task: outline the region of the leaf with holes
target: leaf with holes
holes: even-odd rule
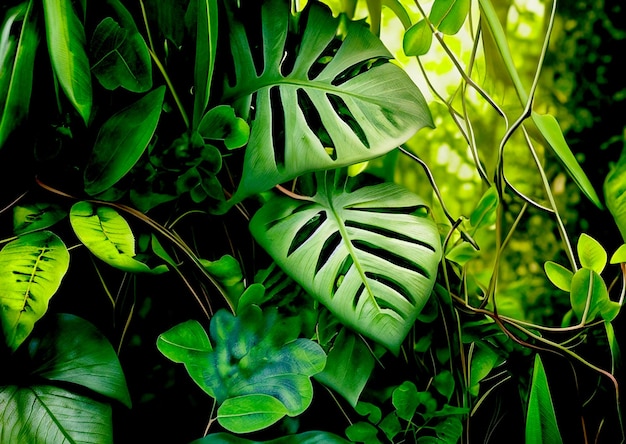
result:
[[[9,348],[16,350],[31,333],[35,323],[46,313],[49,301],[57,290],[69,266],[69,254],[62,240],[52,232],[42,231],[24,235],[5,245],[0,252],[0,318],[6,343]]]
[[[342,21],[333,17],[328,9],[317,2],[310,2],[305,10],[295,17],[291,16],[289,2],[274,0],[262,3],[259,36],[248,26],[232,20],[230,31],[231,49],[235,69],[233,85],[226,85],[224,101],[234,105],[238,115],[250,117],[250,138],[246,149],[241,181],[232,203],[311,171],[334,169],[371,159],[386,153],[405,142],[424,126],[432,126],[431,115],[422,94],[404,70],[389,61],[392,57],[383,44],[363,23]],[[300,32],[290,30],[290,22]]]
[[[250,228],[255,238],[284,270],[310,294],[324,305],[346,325],[380,343],[395,353],[430,296],[435,280],[441,253],[440,239],[436,225],[430,217],[424,201],[404,188],[388,183],[365,187],[349,192],[334,184],[331,173],[319,175],[320,184],[316,194],[310,201],[279,197],[272,199],[257,212],[251,221]]]

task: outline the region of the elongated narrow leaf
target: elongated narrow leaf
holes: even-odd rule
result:
[[[31,98],[33,73],[35,56],[39,41],[39,37],[36,25],[32,17],[32,0],[13,9],[0,32],[0,53],[6,47],[6,54],[0,54],[0,149],[4,145],[9,135],[27,114]],[[18,40],[14,42],[10,32],[12,27],[20,18],[22,22]]]
[[[254,41],[249,41],[247,31],[241,23],[232,21],[230,35],[236,84],[226,87],[224,100],[234,103],[239,115],[248,116],[253,108],[250,138],[245,155],[242,176],[234,202],[310,171],[332,169],[372,159],[388,152],[409,139],[422,127],[432,125],[431,115],[423,96],[404,70],[389,61],[392,57],[382,42],[361,23],[347,21],[343,40],[337,39],[342,24],[320,2],[309,2],[306,9],[294,19],[290,12],[289,3],[281,0],[263,2],[261,13],[262,35],[260,40],[253,34]],[[288,38],[290,24],[297,21],[301,34],[293,33],[294,41]],[[259,45],[263,54],[253,54],[252,48]],[[256,56],[263,56],[258,67],[255,62]]]
[[[92,58],[92,71],[102,86],[109,90],[114,90],[120,86],[132,92],[147,92],[152,86],[152,69],[151,60],[146,43],[135,27],[130,29],[121,26],[113,17],[107,17],[101,21],[95,30],[90,45],[90,50]]]
[[[0,316],[6,343],[12,350],[16,350],[31,333],[35,323],[46,313],[49,301],[56,292],[69,266],[69,254],[64,244],[60,238],[51,232],[43,231],[24,235],[5,245],[0,252]]]
[[[161,266],[152,269],[144,263],[136,259],[135,239],[131,229],[126,220],[115,209],[105,206],[97,206],[83,200],[73,205],[70,211],[70,223],[77,237],[95,256],[113,267],[130,272],[146,272],[159,273],[167,270]]]
[[[539,353],[535,357],[534,367],[529,400],[528,402],[525,438],[525,444],[562,444],[562,439],[558,427],[555,413],[545,371]]]
[[[195,0],[197,9],[196,40],[196,49],[194,73],[194,101],[193,128],[196,130],[201,118],[205,111],[209,101],[210,92],[215,62],[218,34],[218,9],[216,0]]]
[[[84,173],[85,190],[88,194],[95,195],[105,191],[119,181],[136,163],[147,147],[156,129],[160,115],[166,87],[161,86],[146,95],[131,105],[114,115],[105,122],[99,132],[90,158]]]
[[[64,93],[83,119],[85,124],[89,123],[92,106],[92,90],[90,66],[85,47],[86,39],[83,25],[73,9],[71,0],[43,0],[48,48],[53,69]]]
[[[622,152],[617,163],[612,166],[604,181],[603,188],[603,192],[606,205],[614,220],[622,236],[622,240],[626,242],[626,149],[622,149]]]
[[[309,201],[278,197],[271,200],[255,214],[249,226],[255,238],[282,268],[311,295],[322,303],[345,324],[397,353],[401,344],[430,296],[435,280],[441,253],[440,238],[434,221],[426,215],[426,206],[422,199],[403,188],[391,183],[365,187],[349,192],[335,186],[328,174],[321,177],[316,195]]]
[[[67,216],[67,211],[60,206],[55,204],[45,203],[37,203],[26,205],[18,205],[13,208],[13,224],[15,234],[23,234],[38,230],[46,229],[50,227]]]
[[[83,395],[73,393],[63,388],[47,385],[37,385],[26,387],[11,385],[0,387],[0,444],[29,443],[66,443],[105,444],[113,442],[111,406]]]

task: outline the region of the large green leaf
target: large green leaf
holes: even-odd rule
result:
[[[12,350],[16,350],[31,333],[35,323],[46,313],[49,301],[57,290],[69,266],[69,252],[60,238],[51,232],[43,231],[24,235],[5,245],[0,252],[0,316],[6,343]]]
[[[72,315],[63,314],[53,317],[39,334],[35,333],[28,344],[28,359],[21,364],[20,384],[0,385],[0,444],[27,443],[92,443],[96,444],[111,443],[113,439],[111,407],[104,397],[130,405],[130,398],[118,358],[110,343],[91,323]]]
[[[535,357],[534,369],[532,378],[530,396],[528,401],[526,425],[525,440],[525,444],[558,444],[562,443],[562,439],[558,427],[554,408],[545,371],[540,357],[537,353]]]
[[[345,324],[397,353],[401,344],[430,296],[435,280],[441,253],[440,237],[435,222],[428,216],[426,205],[422,199],[402,187],[389,183],[365,187],[348,192],[332,180],[332,174],[319,174],[317,194],[310,200],[297,200],[281,196],[272,199],[255,214],[249,225],[253,236],[283,269],[310,294],[322,303]]]
[[[226,86],[224,100],[234,103],[242,116],[247,116],[252,108],[250,140],[246,148],[241,181],[233,201],[239,200],[310,171],[331,169],[356,163],[382,155],[408,140],[422,127],[432,125],[431,115],[423,96],[407,74],[398,66],[389,62],[391,55],[380,40],[359,22],[343,23],[318,2],[309,2],[307,8],[295,18],[290,16],[289,2],[282,0],[263,1],[261,37],[247,31],[241,23],[231,20],[230,38],[235,72],[235,84]],[[297,21],[299,32],[290,35],[290,24]],[[261,55],[250,49],[260,46]],[[339,31],[343,32],[343,40],[338,38]]]
[[[166,87],[161,86],[152,91],[108,119],[101,128],[96,139],[92,153],[84,172],[85,191],[92,196],[105,191],[116,183],[130,171],[147,147],[156,129],[161,112]]]
[[[37,28],[32,16],[32,0],[27,3],[23,3],[10,11],[0,31],[0,148],[3,146],[12,130],[18,125],[28,112],[31,96],[35,55],[39,41]],[[10,33],[13,26],[20,19],[22,23],[19,37],[16,42]]]
[[[218,6],[216,0],[196,0],[197,19],[196,28],[196,49],[194,71],[194,97],[193,128],[196,129],[205,110],[208,105],[216,56],[218,32]]]
[[[88,125],[92,107],[92,91],[90,65],[85,49],[86,39],[83,25],[73,9],[71,0],[43,0],[48,48],[51,61],[55,74],[66,96],[83,119]]]
[[[622,152],[617,163],[612,166],[604,181],[603,188],[603,192],[606,205],[614,220],[621,234],[624,241],[626,241],[626,149],[622,149]]]
[[[109,90],[114,90],[120,86],[132,92],[147,92],[152,86],[152,75],[151,60],[146,43],[136,28],[130,28],[122,27],[113,17],[105,17],[96,28],[90,43],[90,50],[92,57],[92,71],[103,87]]]
[[[320,346],[312,341],[298,337],[297,319],[280,318],[275,308],[263,312],[258,306],[248,305],[236,317],[223,309],[218,311],[211,320],[210,328],[211,344],[201,326],[194,320],[176,326],[158,337],[157,346],[162,353],[174,362],[183,363],[194,381],[224,408],[218,411],[218,420],[222,426],[237,433],[258,430],[266,427],[286,415],[295,416],[303,413],[312,401],[313,389],[310,377],[323,370],[327,358]]]
[[[70,211],[70,223],[77,237],[94,255],[111,266],[125,271],[132,272],[160,273],[167,270],[166,265],[160,265],[152,269],[147,265],[136,258],[135,238],[128,223],[115,209],[105,206],[98,206],[86,201],[82,201],[73,205]]]

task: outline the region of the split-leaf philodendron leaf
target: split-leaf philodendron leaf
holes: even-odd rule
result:
[[[334,169],[371,159],[386,153],[405,142],[424,126],[432,126],[431,115],[422,94],[403,69],[389,61],[392,57],[384,45],[362,22],[344,22],[333,18],[329,10],[317,2],[312,2],[296,17],[291,17],[289,2],[282,0],[263,2],[261,40],[249,41],[250,35],[241,23],[231,20],[230,38],[234,70],[234,84],[225,86],[224,100],[234,104],[238,115],[250,117],[250,138],[246,148],[242,177],[233,201],[240,200],[310,171]],[[289,27],[294,20],[300,21],[300,34]],[[256,54],[256,45],[263,54]]]
[[[16,350],[31,333],[35,323],[47,312],[49,300],[56,292],[69,266],[69,254],[62,240],[52,232],[42,231],[24,235],[4,246],[0,252],[0,319],[6,343],[9,348]]]
[[[273,198],[257,212],[251,221],[250,228],[255,238],[280,266],[312,296],[323,304],[345,324],[396,353],[431,294],[441,254],[440,237],[435,223],[427,214],[427,208],[422,199],[402,187],[389,183],[365,187],[348,192],[333,182],[331,173],[319,175],[317,194],[310,200],[297,200],[285,197]]]

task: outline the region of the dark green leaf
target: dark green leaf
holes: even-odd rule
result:
[[[44,203],[38,203],[23,206],[19,205],[13,208],[13,221],[14,231],[17,235],[39,230],[45,229],[50,227],[65,217],[67,213],[63,208],[56,204]]]
[[[352,406],[356,405],[361,394],[374,369],[375,360],[369,349],[360,337],[343,327],[335,339],[327,358],[327,363],[323,371],[315,376],[315,379],[342,395]]]
[[[218,34],[218,8],[216,0],[191,0],[196,2],[196,12],[197,16],[196,31],[196,47],[194,75],[194,100],[193,129],[197,128],[201,117],[204,113],[208,104],[215,62]]]
[[[454,378],[452,374],[449,370],[443,370],[436,375],[433,380],[433,385],[441,395],[442,395],[449,401],[451,397],[454,392],[455,384]]]
[[[623,149],[620,157],[617,163],[612,166],[604,181],[603,188],[603,192],[606,205],[614,220],[622,236],[622,240],[626,242],[626,149]]]
[[[104,123],[99,132],[90,158],[84,172],[85,191],[91,195],[102,193],[119,181],[133,167],[148,145],[156,129],[159,119],[165,91],[165,87],[161,86],[146,95],[131,105],[111,117]]]
[[[152,86],[152,69],[151,60],[146,43],[136,29],[126,29],[110,16],[101,21],[95,30],[90,45],[90,50],[92,57],[92,71],[103,87],[109,90],[114,90],[120,86],[132,92],[147,92]]]
[[[351,425],[347,428],[345,432],[347,437],[353,442],[369,444],[380,444],[381,441],[377,438],[378,429],[369,423],[363,422],[358,422]]]
[[[415,413],[420,402],[417,389],[414,383],[409,381],[405,381],[393,391],[392,400],[393,405],[396,409],[396,413],[399,418],[409,421],[411,421]]]
[[[570,297],[572,308],[574,312],[581,322],[588,323],[592,321],[599,315],[605,320],[610,321],[614,319],[619,312],[620,308],[619,304],[610,300],[607,288],[605,283],[601,276],[596,272],[592,270],[583,268],[577,271],[572,278]]]
[[[525,436],[525,444],[562,444],[562,439],[558,427],[551,394],[549,388],[545,371],[539,354],[536,354],[532,379],[530,396],[528,402]]]
[[[294,435],[290,435],[267,441],[253,441],[237,436],[222,432],[212,434],[195,441],[189,444],[349,444],[346,440],[332,433],[321,431],[309,431]]]
[[[39,42],[39,37],[36,24],[32,16],[32,9],[33,1],[32,0],[10,10],[3,26],[0,30],[0,77],[0,147],[1,149],[10,134],[28,113],[31,96],[35,56]],[[19,36],[16,41],[11,34],[11,29],[18,21],[22,22]]]
[[[92,92],[91,75],[89,61],[85,50],[86,40],[83,25],[73,9],[71,0],[43,0],[48,47],[53,69],[60,84],[66,96],[83,119],[85,124],[89,123],[92,107]]]
[[[56,292],[69,266],[69,254],[62,240],[52,232],[42,231],[23,235],[13,241],[6,244],[0,251],[0,318],[7,346],[15,351],[31,333],[35,324],[47,311],[49,301]]]

